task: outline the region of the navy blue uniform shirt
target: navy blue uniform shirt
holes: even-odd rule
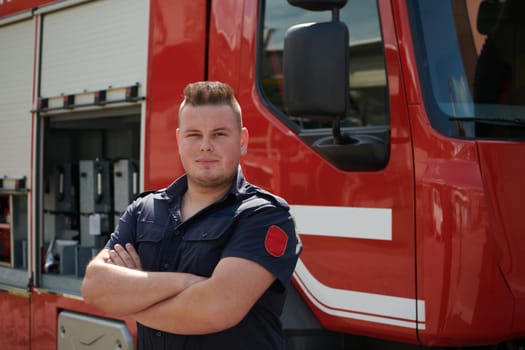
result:
[[[239,168],[237,176],[231,188],[223,199],[202,210],[182,223],[180,211],[181,199],[187,188],[186,174],[165,189],[148,194],[134,201],[122,216],[106,247],[111,249],[117,243],[121,244],[132,243],[139,254],[144,270],[183,272],[209,277],[222,257],[240,257],[259,263],[276,277],[276,281],[262,296],[239,324],[227,330],[210,334],[186,336],[163,332],[138,324],[138,350],[155,349],[285,349],[285,340],[281,330],[280,316],[291,276],[302,248],[287,203],[282,199],[247,182]]]

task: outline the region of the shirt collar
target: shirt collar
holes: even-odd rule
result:
[[[247,193],[248,188],[248,184],[245,178],[240,165],[239,164],[236,175],[229,190],[223,199],[224,200],[232,195],[236,198],[241,194]],[[167,196],[169,201],[173,201],[175,198],[180,197],[186,192],[188,186],[187,183],[187,174],[184,174],[170,184],[165,190]]]

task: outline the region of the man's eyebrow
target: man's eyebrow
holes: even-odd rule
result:
[[[221,127],[218,127],[211,130],[212,132],[225,131],[229,131],[233,130],[233,128],[225,126]],[[202,132],[202,130],[197,128],[188,128],[190,129],[183,130],[182,129],[183,133],[196,132]]]
[[[184,133],[188,133],[201,132],[199,129],[195,129],[191,128],[193,129],[182,129],[183,134]]]
[[[229,127],[224,126],[226,127],[219,127],[212,130],[213,131],[215,132],[220,131],[230,131],[233,129]]]

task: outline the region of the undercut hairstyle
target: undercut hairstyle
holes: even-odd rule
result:
[[[231,108],[237,118],[239,129],[242,129],[242,113],[241,108],[235,96],[232,88],[226,83],[215,81],[199,81],[187,85],[184,90],[184,99],[180,106],[178,116],[179,114],[179,124],[181,114],[184,108],[189,105],[194,107],[198,106],[215,105],[217,106],[222,105],[226,105]]]

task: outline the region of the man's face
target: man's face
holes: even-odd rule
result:
[[[194,106],[187,105],[179,117],[179,129],[177,129],[177,138],[180,157],[184,168],[188,176],[189,185],[210,189],[222,187],[229,187],[233,178],[236,174],[241,155],[246,154],[248,141],[248,131],[244,128],[240,129],[236,116],[230,107],[226,105],[216,105]]]

